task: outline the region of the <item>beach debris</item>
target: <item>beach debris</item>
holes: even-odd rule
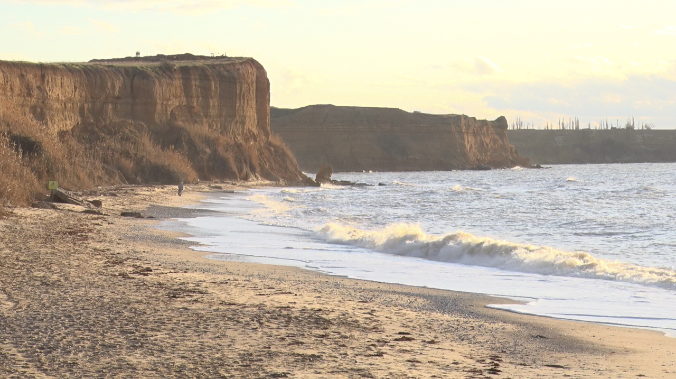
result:
[[[138,267],[132,272],[130,273],[132,274],[144,276],[146,276],[151,275],[149,274],[153,272],[153,269],[149,267]]]
[[[90,203],[86,201],[76,197],[68,191],[61,189],[52,189],[51,192],[51,201],[56,202],[70,204],[81,206],[86,208],[90,208]]]
[[[126,212],[121,212],[120,216],[124,217],[141,218],[145,218],[141,213],[137,212],[133,212],[125,211]]]
[[[87,201],[95,207],[98,208],[102,208],[102,201],[97,199],[93,200],[89,200]]]
[[[102,211],[97,209],[86,209],[81,212],[87,214],[99,215],[103,215]]]
[[[58,209],[58,207],[54,204],[49,202],[41,201],[37,201],[32,203],[32,208],[45,209]]]

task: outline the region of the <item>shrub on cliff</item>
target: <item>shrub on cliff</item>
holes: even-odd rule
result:
[[[15,206],[28,204],[32,198],[33,194],[39,190],[38,184],[35,178],[31,173],[29,168],[24,165],[24,157],[22,153],[16,151],[17,147],[11,143],[7,135],[0,135],[0,213],[2,206]]]
[[[57,180],[60,186],[67,189],[84,189],[102,185],[151,183],[156,182],[168,184],[197,181],[197,175],[188,159],[172,149],[164,149],[152,140],[149,133],[141,133],[137,130],[125,137],[120,129],[116,129],[117,135],[91,139],[89,134],[80,134],[76,131],[58,132],[50,132],[36,123],[25,120],[6,119],[0,120],[0,176],[2,180],[0,191],[0,204],[7,206],[22,206],[30,204],[32,199],[43,197],[47,194],[46,183],[50,180]]]

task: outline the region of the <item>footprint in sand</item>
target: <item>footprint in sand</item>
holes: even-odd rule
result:
[[[7,310],[13,308],[15,305],[15,303],[11,302],[7,296],[4,292],[0,291],[0,310]]]

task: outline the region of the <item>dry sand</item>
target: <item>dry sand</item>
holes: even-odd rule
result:
[[[119,217],[120,211],[139,211],[159,217],[187,216],[192,212],[169,207],[199,201],[199,191],[216,191],[204,185],[188,187],[185,197],[177,197],[174,187],[118,187],[87,194],[88,199],[102,199],[105,215],[82,214],[76,206],[59,205],[59,209],[16,209],[0,222],[0,378],[11,378],[466,378],[676,378],[676,340],[655,332],[520,315],[486,308],[485,304],[507,301],[486,296],[343,279],[295,268],[208,260],[172,235],[152,228],[154,220]]]

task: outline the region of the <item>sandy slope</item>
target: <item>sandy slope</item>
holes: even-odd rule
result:
[[[120,210],[139,210],[162,217],[188,216],[190,212],[164,207],[147,208],[152,204],[175,206],[199,200],[198,191],[215,191],[205,186],[195,186],[179,199],[172,187],[136,187],[105,189],[87,196],[103,200],[105,216],[83,214],[75,207],[59,206],[60,210],[16,209],[11,216],[0,221],[0,377],[31,378],[97,377],[134,378],[479,378],[601,378],[676,378],[676,340],[648,331],[524,316],[485,308],[483,304],[505,301],[483,296],[337,278],[294,268],[206,260],[169,234],[149,228],[155,221],[119,217]]]

